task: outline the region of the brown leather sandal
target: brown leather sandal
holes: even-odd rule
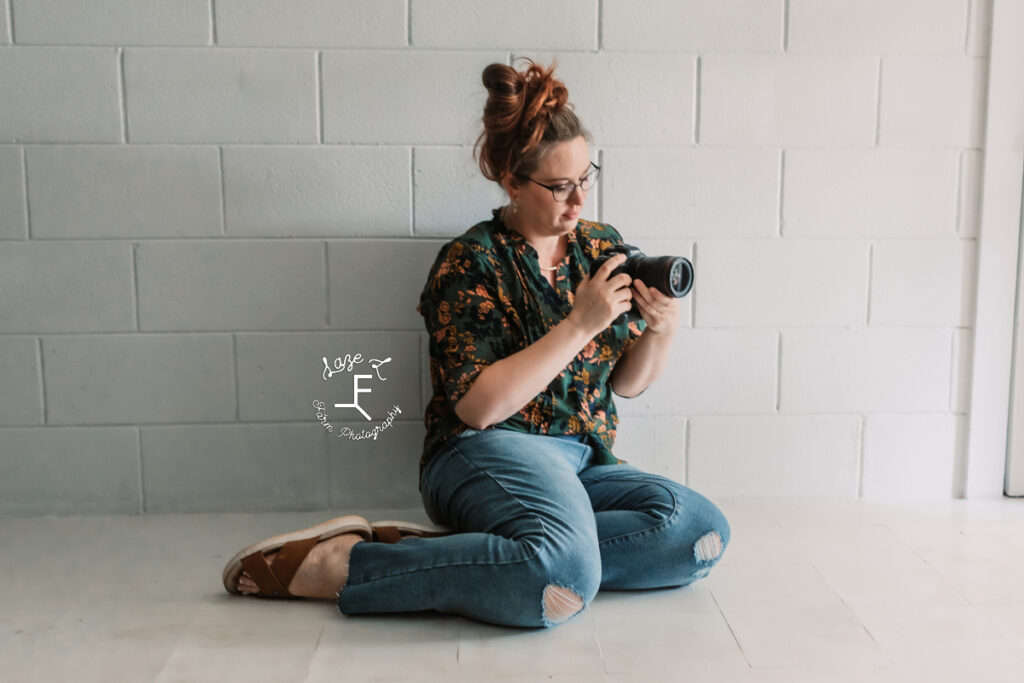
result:
[[[373,533],[373,540],[378,542],[391,543],[396,543],[407,537],[436,537],[448,535],[455,533],[452,529],[440,526],[433,526],[396,520],[370,522]]]
[[[229,593],[242,594],[238,587],[238,581],[243,571],[247,572],[260,589],[253,596],[284,598],[296,598],[286,590],[307,554],[321,541],[346,533],[358,533],[366,540],[372,540],[374,534],[369,522],[363,517],[354,514],[336,518],[312,527],[272,537],[247,547],[236,554],[226,565],[222,574],[222,580],[225,588]],[[278,552],[272,564],[267,562],[266,552]]]

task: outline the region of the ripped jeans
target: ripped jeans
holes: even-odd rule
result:
[[[348,581],[338,597],[338,609],[345,614],[437,610],[495,624],[524,627],[551,627],[579,614],[600,590],[624,590],[684,586],[706,575],[729,543],[730,527],[722,512],[701,494],[660,475],[646,473],[629,464],[592,465],[593,453],[584,436],[548,436],[494,428],[461,432],[448,442],[423,468],[420,487],[424,506],[430,519],[455,531],[452,535],[430,538],[407,537],[395,544],[364,542],[352,546]]]

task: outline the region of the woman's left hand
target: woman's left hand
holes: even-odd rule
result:
[[[632,279],[633,299],[647,325],[646,330],[654,334],[666,334],[673,333],[678,326],[680,314],[679,300],[666,295],[656,288],[647,287],[640,279]]]

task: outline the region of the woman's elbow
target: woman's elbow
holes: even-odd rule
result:
[[[645,386],[622,387],[625,391],[620,391],[620,388],[616,386],[613,382],[609,382],[609,386],[611,390],[616,396],[627,399],[635,398],[644,392],[647,387]]]
[[[483,430],[490,426],[491,422],[486,415],[473,404],[467,401],[465,396],[454,406],[454,411],[456,415],[461,421],[472,429]]]

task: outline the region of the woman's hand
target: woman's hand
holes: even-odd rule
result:
[[[631,308],[632,293],[629,286],[633,279],[628,274],[621,273],[609,279],[609,275],[627,259],[626,254],[617,253],[610,258],[594,273],[593,278],[586,274],[574,293],[573,309],[567,318],[592,336],[597,335],[609,326],[614,319]]]
[[[646,331],[660,335],[674,332],[678,326],[680,314],[679,299],[666,295],[656,288],[647,287],[640,279],[632,281],[632,288],[635,293],[633,298],[646,324]]]

